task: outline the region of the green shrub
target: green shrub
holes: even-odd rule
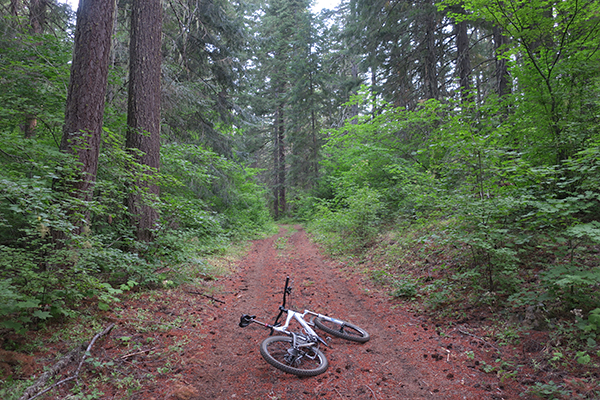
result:
[[[311,224],[311,229],[317,231],[316,237],[333,253],[342,253],[348,251],[358,251],[374,239],[378,233],[382,221],[381,216],[384,210],[384,205],[381,200],[381,194],[374,189],[366,188],[359,188],[339,200],[338,206],[333,202],[321,202],[318,206],[314,221]]]

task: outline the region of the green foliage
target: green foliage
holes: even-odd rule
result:
[[[359,250],[370,242],[377,235],[381,221],[381,216],[384,211],[384,205],[381,201],[381,195],[374,189],[364,187],[357,189],[351,193],[345,193],[337,201],[325,202],[319,205],[310,228],[319,232],[317,239],[327,246],[330,252],[337,254]]]
[[[3,147],[0,153],[0,276],[0,325],[21,332],[31,324],[42,323],[52,318],[74,316],[74,310],[87,300],[102,310],[110,308],[123,292],[138,286],[157,285],[168,277],[165,273],[154,273],[162,265],[170,265],[169,274],[174,275],[186,271],[188,265],[202,265],[201,256],[222,249],[232,238],[261,232],[270,221],[262,190],[253,179],[254,172],[202,148],[194,146],[164,146],[164,168],[162,174],[151,174],[164,189],[158,206],[161,211],[161,224],[152,243],[136,242],[125,203],[132,190],[140,190],[133,183],[150,176],[141,165],[135,164],[132,154],[124,149],[124,137],[106,128],[93,201],[85,202],[55,189],[53,185],[57,175],[68,176],[78,167],[70,156],[60,152],[42,136],[27,139],[17,131],[0,131]],[[81,208],[91,212],[92,224],[78,233],[76,229]],[[55,240],[55,232],[61,232],[64,236],[60,243]],[[157,202],[154,198],[147,197],[144,201]],[[185,277],[171,277],[179,282]]]
[[[534,386],[527,390],[527,394],[531,394],[543,399],[549,399],[551,400],[556,399],[561,399],[567,397],[571,395],[571,391],[568,390],[561,385],[557,384],[553,381],[549,381],[546,385],[546,383],[536,382]]]
[[[174,184],[164,187],[165,194],[164,198],[165,210],[163,214],[169,217],[165,222],[171,227],[182,227],[202,230],[201,237],[218,237],[224,234],[232,236],[258,233],[271,221],[266,204],[265,190],[255,180],[256,171],[250,168],[245,168],[241,165],[200,146],[184,145],[163,146],[163,172],[174,178]]]
[[[553,298],[560,298],[564,309],[569,310],[575,308],[582,308],[589,309],[600,305],[600,298],[597,292],[597,287],[600,283],[600,268],[589,269],[566,264],[552,267],[545,273],[541,281],[543,286]]]
[[[597,308],[589,312],[588,320],[583,328],[584,331],[594,331],[600,333],[600,308]]]
[[[366,191],[375,191],[384,205],[382,219],[401,221],[401,225],[442,218],[449,222],[436,228],[439,245],[449,244],[471,250],[458,260],[466,278],[439,279],[418,289],[418,294],[426,297],[427,304],[436,309],[460,299],[468,291],[480,292],[472,298],[497,305],[498,294],[509,294],[512,304],[537,306],[543,302],[547,312],[562,313],[574,308],[589,310],[598,307],[598,270],[590,267],[589,251],[599,240],[598,210],[600,205],[597,184],[600,160],[597,140],[596,126],[581,120],[576,129],[589,129],[571,143],[577,143],[568,153],[571,157],[556,165],[556,157],[515,146],[526,133],[534,113],[505,115],[505,103],[489,97],[484,104],[468,104],[427,100],[411,111],[381,104],[378,114],[359,119],[331,133],[331,138],[325,148],[327,156],[322,165],[326,172],[317,197],[304,200],[303,211],[314,205],[316,236],[335,249],[341,248],[346,236],[337,237],[348,223],[344,211],[351,196]],[[535,264],[542,268],[535,292],[524,290],[524,278]],[[413,285],[402,285],[393,292],[397,297],[414,296]],[[353,100],[359,104],[372,102],[370,94],[363,92]],[[555,254],[552,262],[536,258],[538,254]],[[579,334],[585,343],[589,336]]]
[[[399,210],[416,213],[419,207],[425,208],[434,206],[436,198],[435,182],[430,172],[424,169],[428,163],[418,152],[414,142],[403,137],[414,128],[420,129],[438,124],[438,120],[426,121],[428,117],[436,113],[435,109],[424,109],[422,113],[414,114],[402,109],[382,104],[380,113],[372,118],[367,118],[357,124],[348,122],[341,128],[330,132],[330,137],[323,150],[327,156],[322,162],[329,191],[335,195],[344,191],[351,192],[352,188],[367,186],[376,190],[382,195],[381,200],[392,210]],[[359,104],[370,104],[373,100],[370,93],[364,90],[352,99],[348,105]]]
[[[31,127],[32,133],[45,136],[49,133],[60,136],[63,120],[62,116],[66,99],[66,87],[69,77],[69,63],[71,59],[71,43],[59,34],[32,35],[19,32],[9,17],[3,16],[0,22],[4,34],[0,38],[0,111],[0,131],[13,132],[35,121],[35,127]]]
[[[394,282],[393,289],[391,294],[393,297],[413,299],[417,296],[418,292],[418,287],[417,283],[412,280],[404,278]]]

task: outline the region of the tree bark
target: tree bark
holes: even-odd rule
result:
[[[285,131],[283,111],[283,104],[280,107],[280,120],[278,126],[278,137],[279,159],[279,181],[280,185],[279,190],[279,216],[284,215],[287,207],[286,202],[286,178],[285,169],[286,165],[285,146]]]
[[[31,33],[35,35],[41,34],[43,32],[45,23],[47,6],[48,6],[48,0],[29,0],[29,21]]]
[[[21,0],[11,0],[10,3],[10,15],[14,17],[17,17],[21,11],[22,7],[22,3]]]
[[[138,189],[129,197],[128,204],[130,213],[137,230],[137,239],[144,241],[151,241],[158,217],[158,212],[144,195],[159,196],[159,188],[157,184],[152,182],[152,175],[159,171],[160,163],[160,92],[162,13],[161,0],[134,0],[132,5],[130,51],[130,65],[126,148],[139,150],[136,157],[138,162],[147,168],[147,179],[142,178],[137,183]]]
[[[113,22],[115,0],[81,0],[77,16],[74,51],[65,114],[65,121],[60,149],[75,155],[81,165],[79,179],[61,181],[60,189],[69,191],[71,195],[87,201],[91,199],[96,178],[105,104],[105,98]],[[86,209],[83,213],[85,217],[85,224],[89,224],[89,213]],[[83,228],[83,222],[78,228]]]
[[[496,85],[496,92],[501,98],[511,93],[509,81],[509,74],[506,59],[503,58],[504,47],[508,42],[508,38],[503,33],[501,27],[495,26],[493,30],[495,57]]]
[[[435,35],[435,30],[437,26],[436,16],[433,11],[426,16],[425,27],[425,49],[423,82],[424,84],[424,95],[426,99],[438,99],[439,95],[437,67],[436,40]]]
[[[48,5],[47,0],[29,0],[29,28],[30,32],[33,36],[40,35],[44,32],[44,27],[46,24],[46,12]],[[25,119],[26,119],[23,129],[25,138],[32,138],[36,135],[37,121],[37,116],[34,114],[27,114]],[[17,11],[20,6],[19,2],[12,1],[11,5],[14,10],[14,16],[18,15]]]
[[[285,137],[284,114],[284,104],[280,103],[277,107],[275,126],[274,165],[274,178],[275,183],[274,188],[274,218],[277,219],[285,213],[286,206],[285,183]]]
[[[457,63],[459,78],[459,82],[461,94],[461,101],[464,103],[470,100],[471,84],[470,80],[471,74],[471,65],[470,61],[468,27],[467,21],[462,21],[457,23],[456,24],[456,35],[457,57]]]

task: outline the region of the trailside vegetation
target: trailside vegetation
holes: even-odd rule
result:
[[[159,48],[148,49],[144,43],[135,45],[137,57],[153,57],[154,82],[134,64],[130,73],[140,85],[128,90],[127,62],[132,8],[128,2],[119,2],[114,28],[107,22],[101,35],[84,36],[85,25],[74,27],[74,14],[63,4],[47,2],[39,30],[30,29],[32,11],[19,2],[2,3],[0,63],[1,76],[0,163],[0,330],[21,333],[46,322],[76,315],[81,302],[90,302],[101,310],[110,308],[122,292],[137,288],[162,286],[164,281],[179,282],[211,274],[203,260],[205,255],[224,250],[231,242],[260,234],[269,228],[271,219],[266,204],[266,191],[256,178],[258,171],[234,154],[243,152],[235,142],[237,128],[233,125],[232,106],[223,99],[221,110],[210,105],[234,89],[235,57],[224,65],[205,70],[191,68],[192,63],[211,65],[210,57],[227,43],[244,42],[244,29],[233,30],[227,26],[227,18],[235,19],[235,9],[222,5],[210,10],[196,10],[191,3],[165,12],[165,28],[160,31],[161,10],[153,8],[155,35],[165,35],[161,60]],[[101,67],[97,62],[85,62],[86,54],[78,55],[78,49],[88,50],[102,47],[105,80],[94,80],[98,90],[87,88],[82,98],[75,90],[85,87],[76,80],[89,75],[77,63],[84,59],[83,66]],[[207,42],[198,48],[198,32],[181,32],[182,26],[172,22],[185,17],[191,21],[201,19],[219,35],[201,37]],[[78,18],[93,18],[94,2],[82,2]],[[160,92],[158,82],[161,69],[165,83]],[[145,147],[138,144],[143,139],[152,139],[152,144]],[[150,127],[148,118],[139,119],[141,114],[154,116]],[[105,40],[94,46],[84,41]],[[70,76],[73,93],[67,97]],[[161,145],[156,140],[161,123]],[[152,152],[152,164],[143,156]],[[111,21],[113,13],[103,13]],[[128,136],[137,135],[135,144]],[[140,38],[145,32],[132,32]],[[223,53],[237,51],[233,46]],[[93,153],[88,159],[79,155]]]
[[[430,4],[391,2],[363,2],[359,0],[347,3],[360,15],[363,29],[377,27],[379,33],[362,37],[363,70],[375,74],[347,104],[361,111],[340,128],[330,130],[324,147],[319,191],[311,193],[304,201],[303,214],[316,238],[333,253],[357,260],[356,266],[369,262],[372,277],[386,286],[398,298],[421,299],[424,306],[442,316],[465,317],[472,310],[486,305],[511,316],[525,328],[552,329],[556,342],[569,343],[573,362],[586,365],[597,352],[600,304],[598,253],[600,249],[600,199],[597,185],[600,156],[599,113],[600,22],[597,1],[544,1],[528,2],[446,1],[436,3],[437,21],[432,32],[427,31],[429,14],[421,14]],[[458,41],[462,22],[468,24],[469,52],[461,51]],[[422,23],[425,30],[405,32],[401,27],[417,28]],[[393,85],[398,76],[411,79]],[[402,7],[413,7],[413,12],[402,12]],[[461,69],[471,64],[468,76]]]
[[[342,0],[336,9],[314,13],[308,0],[197,1],[157,2],[144,9],[140,1],[118,0],[114,12],[105,14],[100,33],[88,39],[82,33],[100,1],[82,1],[78,16],[58,0],[0,2],[0,330],[20,334],[37,326],[75,316],[82,302],[101,310],[110,308],[124,291],[170,285],[211,275],[203,258],[268,230],[274,220],[294,219],[304,222],[317,242],[388,289],[392,298],[411,300],[420,309],[459,320],[475,309],[493,310],[493,317],[530,328],[551,330],[555,342],[567,346],[572,363],[589,366],[597,359],[600,330],[600,119],[600,4],[592,0],[417,0]],[[96,68],[95,88],[85,86],[85,68]],[[539,393],[556,389],[549,384],[536,387]],[[101,63],[81,61],[102,54]]]

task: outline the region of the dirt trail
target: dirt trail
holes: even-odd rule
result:
[[[519,398],[516,394],[506,393],[492,377],[470,366],[464,352],[469,340],[458,336],[441,338],[432,327],[422,324],[417,317],[392,304],[359,276],[345,272],[320,256],[317,248],[309,242],[304,231],[298,227],[290,237],[283,228],[276,236],[254,242],[251,250],[241,263],[238,272],[223,281],[226,304],[220,307],[220,313],[202,327],[208,334],[201,348],[187,354],[186,383],[195,389],[188,398],[209,399],[435,399],[486,399]],[[291,305],[300,310],[306,308],[353,322],[370,332],[371,340],[364,345],[333,338],[330,348],[324,350],[330,365],[326,373],[310,378],[301,378],[281,372],[265,362],[259,352],[259,344],[270,332],[255,324],[243,329],[238,327],[239,317],[244,313],[257,315],[258,319],[271,323],[277,312],[286,275],[292,279],[294,288]],[[171,398],[185,398],[181,393],[173,393]]]

